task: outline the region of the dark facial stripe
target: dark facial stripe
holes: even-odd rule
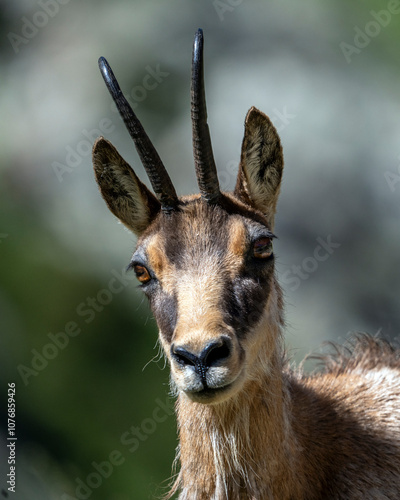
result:
[[[158,289],[154,294],[150,296],[150,304],[154,315],[160,330],[165,338],[166,341],[170,343],[177,323],[177,300],[175,294],[171,295],[162,290]]]
[[[243,338],[247,335],[248,331],[258,323],[264,311],[271,287],[271,281],[273,278],[273,261],[261,263],[255,266],[248,266],[245,272],[234,279],[226,289],[222,302],[221,307],[224,312],[224,319],[226,323],[234,329],[239,338]],[[259,269],[254,269],[254,267],[259,267]]]

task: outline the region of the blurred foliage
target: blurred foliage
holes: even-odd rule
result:
[[[54,160],[65,162],[65,145],[78,146],[83,130],[97,128],[100,120],[108,116],[116,127],[111,136],[117,146],[127,150],[124,128],[111,110],[94,61],[101,54],[112,56],[124,87],[133,89],[146,74],[146,67],[158,65],[170,75],[150,98],[139,103],[141,120],[151,124],[152,135],[179,183],[186,188],[195,178],[185,156],[190,155],[189,70],[192,37],[196,28],[204,27],[207,41],[207,84],[213,99],[216,84],[226,78],[218,91],[235,98],[228,102],[212,133],[224,134],[227,141],[233,134],[231,125],[250,99],[262,101],[267,95],[272,107],[287,105],[268,95],[272,78],[268,68],[257,76],[248,74],[253,58],[263,71],[266,53],[272,67],[292,85],[281,92],[297,92],[296,99],[306,99],[309,85],[317,83],[320,99],[312,111],[295,110],[300,119],[293,126],[293,135],[300,138],[292,151],[288,150],[288,172],[293,176],[284,181],[284,202],[278,227],[283,243],[277,243],[282,271],[313,252],[317,235],[334,233],[343,246],[298,292],[286,291],[290,305],[295,300],[299,308],[288,316],[289,344],[301,345],[301,357],[314,342],[331,337],[335,327],[343,337],[348,329],[366,326],[372,333],[383,327],[392,337],[399,334],[399,184],[396,192],[389,191],[380,168],[397,172],[398,141],[399,14],[347,65],[338,46],[342,40],[352,43],[355,25],[362,29],[371,21],[371,11],[386,8],[371,1],[200,2],[175,0],[61,2],[58,11],[18,53],[13,52],[8,36],[10,32],[20,32],[24,17],[29,20],[42,8],[36,0],[0,2],[0,64],[1,64],[2,146],[0,149],[0,489],[6,487],[6,383],[15,381],[17,386],[17,500],[95,498],[96,500],[133,500],[160,496],[170,476],[177,441],[175,420],[168,402],[168,370],[158,356],[157,327],[130,274],[121,273],[132,249],[132,238],[109,215],[98,193],[90,170],[90,152],[59,182],[52,168]],[[340,149],[325,136],[308,137],[308,126],[323,130],[336,104],[326,110],[331,99],[347,100],[349,113],[328,132],[341,143]],[[380,157],[365,149],[371,141],[371,121],[378,120]],[[337,94],[343,73],[364,98]],[[100,483],[76,496],[79,481],[96,485],[94,461],[104,471]],[[336,159],[322,171],[319,146]],[[354,171],[341,159],[351,145],[359,152],[347,161],[354,161]],[[117,293],[110,292],[110,280],[118,274],[123,285]],[[290,170],[299,156],[305,156],[300,173]],[[224,153],[217,143],[216,150],[226,165],[233,152]],[[393,101],[373,101],[372,95],[393,95]],[[66,337],[65,328],[73,322],[78,335]],[[290,65],[272,65],[275,60],[290,55]],[[305,333],[294,338],[298,323],[306,325]],[[371,120],[354,118],[362,107]],[[349,127],[354,135],[339,138],[336,135]],[[59,348],[48,334],[69,343]],[[252,81],[259,80],[259,93],[253,96]],[[237,89],[250,86],[245,99]],[[20,366],[31,368],[35,357],[35,375]],[[104,462],[118,462],[111,471]],[[296,72],[304,66],[305,80]],[[282,137],[291,140],[285,129]]]
[[[144,366],[155,356],[152,347],[156,341],[156,330],[153,320],[147,320],[149,312],[146,307],[137,305],[132,282],[121,292],[112,296],[112,301],[102,307],[97,301],[93,320],[86,323],[93,316],[78,316],[77,307],[89,298],[96,298],[101,290],[107,289],[109,280],[74,272],[76,260],[80,258],[63,248],[48,228],[44,228],[36,214],[23,211],[2,192],[2,204],[5,209],[0,215],[0,227],[9,227],[13,230],[1,244],[1,259],[8,264],[2,267],[1,324],[3,346],[0,353],[0,374],[4,392],[6,385],[3,381],[16,382],[18,456],[18,486],[31,470],[38,466],[37,456],[45,454],[57,461],[69,493],[73,494],[76,476],[84,481],[88,474],[95,472],[90,464],[105,462],[113,450],[120,450],[125,460],[105,482],[94,498],[121,498],[113,492],[130,492],[133,483],[136,498],[146,498],[169,474],[176,444],[175,422],[171,414],[150,433],[134,453],[129,452],[129,446],[121,444],[121,436],[133,426],[137,427],[152,415],[159,399],[166,404],[168,373],[159,371],[162,361]],[[76,322],[81,333],[71,336],[64,348],[65,336],[49,338],[47,334],[63,332],[69,322]],[[3,430],[7,425],[3,397],[1,419]],[[57,347],[46,350],[49,343]],[[39,459],[39,478],[42,473]],[[104,302],[108,302],[109,296],[105,295]]]

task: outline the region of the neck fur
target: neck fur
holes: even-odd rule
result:
[[[249,378],[242,390],[236,396],[225,402],[214,405],[205,405],[192,402],[183,394],[179,395],[177,403],[177,416],[180,440],[180,445],[177,458],[181,465],[179,474],[171,494],[181,489],[180,500],[211,500],[245,499],[302,498],[293,494],[296,490],[294,477],[296,473],[296,445],[289,416],[291,403],[289,394],[283,373],[283,356],[281,344],[280,326],[277,322],[274,330],[263,334],[275,339],[275,351],[261,352]]]

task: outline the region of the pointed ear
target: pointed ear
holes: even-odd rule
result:
[[[253,106],[247,114],[245,121],[245,132],[243,141],[237,182],[234,193],[238,198],[265,214],[272,229],[273,227],[277,201],[279,194],[283,168],[283,153],[278,133],[268,117]]]
[[[108,141],[101,136],[95,142],[92,153],[95,176],[102,195],[112,213],[126,226],[136,234],[139,235],[144,231],[160,210],[160,204],[156,198],[138,178],[130,166],[120,155],[114,146]]]

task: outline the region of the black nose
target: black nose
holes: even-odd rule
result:
[[[184,347],[176,346],[172,343],[171,350],[171,355],[181,366],[194,366],[196,372],[203,377],[209,368],[217,365],[230,356],[231,350],[231,342],[229,338],[221,337],[218,340],[209,342],[199,355],[194,354]]]

